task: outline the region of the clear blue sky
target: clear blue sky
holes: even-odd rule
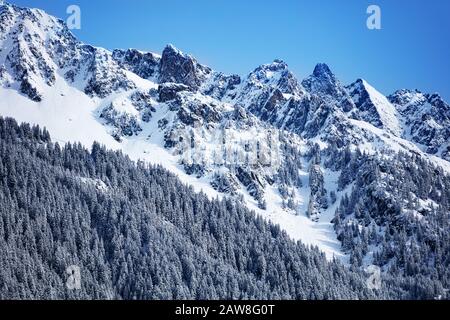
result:
[[[450,102],[450,0],[281,0],[277,1],[231,0],[174,0],[168,1],[130,0],[8,0],[22,6],[38,7],[66,20],[66,7],[71,4],[78,4],[82,11],[82,29],[74,33],[84,42],[111,49],[132,47],[144,50],[160,52],[168,42],[193,55],[201,62],[219,71],[244,75],[259,65],[280,58],[287,62],[294,73],[301,79],[310,74],[317,62],[326,62],[344,83],[349,83],[362,76],[382,92],[388,94],[399,88],[419,89],[426,92],[438,92]],[[369,4],[378,4],[382,11],[382,30],[371,31],[366,28],[366,10]]]

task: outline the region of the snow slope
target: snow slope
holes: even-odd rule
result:
[[[160,56],[135,50],[117,50],[113,52],[84,44],[75,39],[60,21],[41,12],[7,5],[0,9],[0,47],[0,115],[46,127],[56,142],[80,142],[89,148],[95,140],[112,149],[121,150],[133,159],[162,165],[196,190],[205,192],[209,197],[241,196],[246,204],[258,214],[281,226],[293,238],[318,247],[331,259],[334,255],[347,262],[348,258],[342,251],[331,222],[341,198],[352,190],[338,190],[339,173],[324,165],[327,159],[312,159],[312,151],[318,148],[317,157],[328,148],[359,150],[387,157],[393,152],[400,151],[419,155],[450,171],[450,163],[424,151],[404,130],[414,128],[411,118],[424,113],[424,109],[406,112],[411,104],[399,102],[408,95],[403,93],[391,102],[363,79],[347,87],[342,86],[327,65],[319,64],[312,75],[300,83],[281,59],[258,67],[246,77],[226,76],[198,63],[194,58],[169,45]],[[447,105],[436,96],[426,96],[429,110],[445,110],[440,117],[430,117],[426,125],[417,131],[425,136],[433,136],[436,128],[442,133],[432,145],[442,149],[448,144],[446,125],[448,118]],[[319,167],[323,185],[316,186],[324,193],[320,197],[327,205],[314,203],[316,195],[312,195],[311,174],[307,169],[313,164]],[[240,157],[241,162],[215,161],[225,154]],[[217,185],[217,176],[225,178],[219,181],[234,192],[223,192]],[[194,151],[199,157],[200,163],[185,161]],[[267,154],[278,156],[275,162],[265,162]],[[308,212],[311,206],[319,210],[311,218]],[[336,192],[336,202],[330,203],[331,191]]]
[[[364,88],[366,89],[369,95],[371,100],[375,106],[376,110],[377,111],[386,130],[390,131],[397,136],[401,136],[402,130],[399,119],[398,113],[394,106],[390,103],[386,97],[379,92],[364,80],[362,80]]]
[[[0,115],[12,117],[21,121],[46,127],[51,134],[53,141],[63,144],[69,142],[80,142],[89,149],[93,142],[97,141],[114,150],[121,150],[133,160],[143,160],[153,164],[159,164],[175,174],[185,183],[193,186],[196,191],[206,193],[210,198],[223,197],[223,194],[213,189],[210,184],[210,176],[199,178],[187,174],[179,163],[179,157],[164,147],[164,134],[157,126],[158,121],[171,113],[166,105],[160,104],[153,116],[152,121],[144,126],[142,131],[138,136],[124,137],[120,143],[112,137],[108,126],[103,124],[97,115],[106,101],[117,100],[117,95],[104,99],[92,98],[72,86],[65,80],[57,76],[55,85],[42,90],[44,98],[41,102],[35,102],[22,95],[13,89],[0,88]],[[295,215],[280,208],[282,200],[275,188],[270,187],[266,190],[268,206],[267,210],[261,210],[254,199],[244,190],[240,191],[250,208],[263,217],[281,226],[294,239],[321,248],[329,258],[336,257],[343,257],[331,225],[329,216],[325,216],[319,223],[313,222],[305,215]],[[143,90],[154,88],[156,84],[132,74],[130,78]]]

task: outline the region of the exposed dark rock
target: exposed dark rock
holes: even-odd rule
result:
[[[176,83],[181,83],[186,85],[193,90],[197,90],[205,79],[211,73],[211,69],[200,64],[192,57],[183,53],[171,45],[168,45],[163,52],[160,64],[159,75],[159,79],[161,83],[169,82]]]
[[[239,180],[247,189],[249,193],[254,199],[258,201],[264,199],[264,193],[265,183],[262,177],[261,177],[256,173],[251,170],[242,168],[241,166],[236,169],[236,176]]]
[[[112,52],[113,57],[121,66],[143,78],[148,79],[156,75],[159,69],[160,57],[150,52],[142,52],[134,49],[123,50],[117,49]]]
[[[215,98],[220,100],[226,95],[230,96],[237,93],[232,93],[241,82],[241,78],[237,75],[233,75],[227,76],[222,73],[215,73],[211,82],[210,86],[203,90],[204,94]],[[229,98],[233,98],[236,96],[232,96]]]
[[[29,79],[23,79],[20,86],[20,92],[24,94],[30,98],[32,100],[36,102],[38,102],[42,101],[42,97],[40,93],[38,92],[36,88],[32,86],[28,80]]]
[[[126,76],[124,71],[120,67],[112,58],[110,53],[101,49],[97,49],[89,61],[88,72],[91,76],[84,90],[87,95],[104,98],[114,92],[121,90],[127,90],[134,89],[137,87]]]
[[[176,99],[179,92],[187,91],[191,89],[187,86],[183,84],[175,83],[164,83],[159,85],[158,89],[159,99],[160,102],[165,102]]]
[[[239,187],[238,181],[235,178],[231,173],[227,173],[223,174],[222,173],[218,173],[216,174],[215,174],[212,181],[211,180],[211,185],[216,191],[233,195],[235,194]]]
[[[142,131],[142,129],[136,117],[127,113],[118,112],[115,108],[113,102],[101,112],[100,117],[104,119],[106,123],[116,128],[113,134],[118,141],[123,136],[132,136]]]
[[[184,103],[178,112],[178,117],[181,122],[185,124],[190,126],[194,126],[202,124],[212,123],[216,123],[220,122],[223,116],[217,109],[215,105],[207,104],[197,100],[189,100]]]
[[[403,118],[406,126],[407,134],[411,136],[413,141],[426,147],[425,151],[431,154],[435,154],[445,159],[448,159],[448,149],[450,145],[450,105],[445,102],[438,94],[425,94],[417,90],[400,90],[388,97],[388,98],[395,106]],[[442,150],[441,154],[437,153]]]

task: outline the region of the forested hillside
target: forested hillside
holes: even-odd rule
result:
[[[161,168],[133,162],[119,152],[109,151],[95,143],[90,151],[78,144],[59,145],[51,142],[49,132],[26,124],[18,125],[12,118],[0,119],[0,299],[78,299],[82,298],[147,299],[364,299],[399,297],[401,290],[387,289],[372,291],[366,288],[365,275],[358,272],[351,272],[336,261],[328,262],[318,249],[310,250],[300,243],[294,243],[279,227],[269,224],[248,210],[236,200],[210,200],[203,194],[196,194],[173,175]],[[81,270],[81,290],[66,289],[66,267],[77,264]]]
[[[352,191],[341,200],[334,220],[335,228],[344,250],[350,253],[350,262],[353,269],[358,269],[371,260],[399,282],[403,282],[413,298],[427,299],[446,296],[450,285],[450,221],[449,217],[450,207],[450,178],[443,169],[417,155],[411,155],[401,152],[390,155],[388,159],[357,152],[341,157],[343,165],[339,183],[342,190],[350,185]]]

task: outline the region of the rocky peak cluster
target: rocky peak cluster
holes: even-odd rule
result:
[[[15,86],[25,95],[37,102],[41,101],[47,88],[54,85],[59,75],[91,96],[105,98],[116,92],[136,90],[138,86],[128,73],[156,82],[161,86],[158,91],[160,102],[174,100],[184,92],[192,92],[244,109],[271,125],[297,133],[307,138],[319,135],[326,140],[344,141],[344,136],[351,128],[349,119],[364,121],[400,137],[412,137],[413,142],[423,147],[427,152],[447,158],[449,106],[440,96],[421,93],[417,91],[401,90],[386,98],[361,79],[346,87],[339,80],[326,63],[318,63],[310,76],[299,82],[283,60],[277,60],[260,66],[245,77],[223,74],[201,64],[193,57],[180,51],[172,45],[166,46],[161,55],[132,49],[123,50],[117,49],[112,52],[81,43],[71,33],[62,21],[47,15],[40,10],[21,8],[5,3],[0,10],[0,42],[10,41],[11,45],[5,46],[0,55],[0,84],[7,87]],[[328,127],[342,121],[340,126]]]

